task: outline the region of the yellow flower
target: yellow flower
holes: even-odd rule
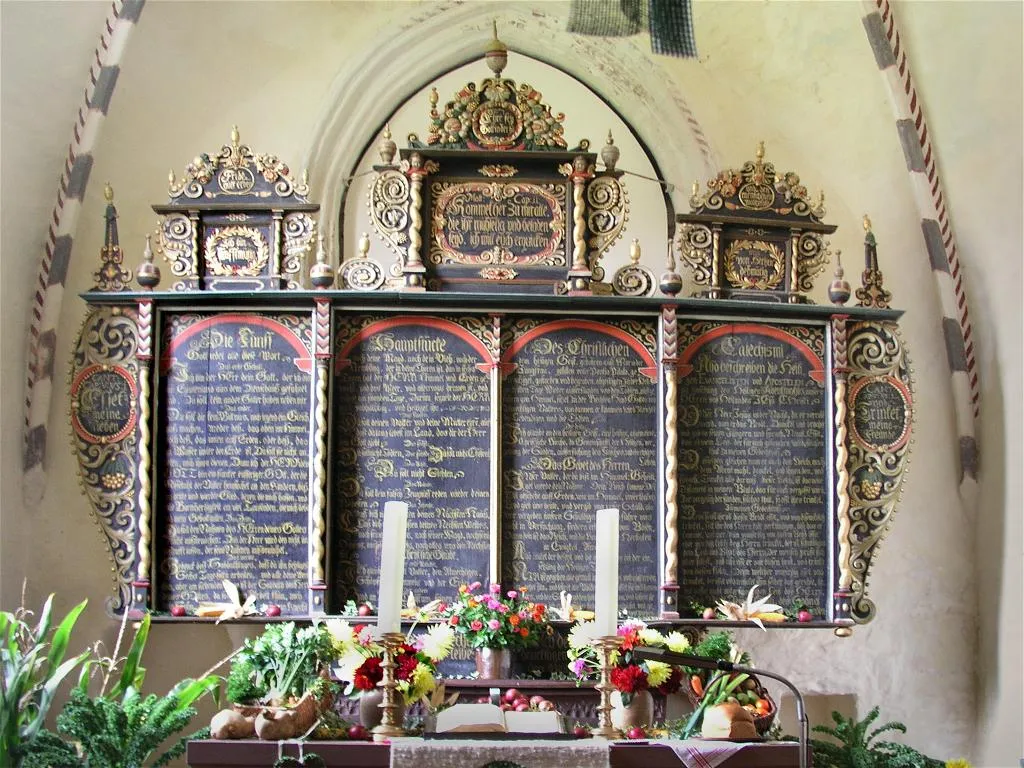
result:
[[[413,703],[431,692],[437,684],[432,671],[427,665],[420,663],[415,668],[410,680],[406,681],[407,687],[404,692],[407,704]]]
[[[675,653],[682,653],[689,649],[690,643],[687,637],[678,631],[672,631],[666,638],[666,644],[669,650]]]
[[[967,760],[962,758],[950,760],[945,763],[945,768],[971,768],[971,764]]]
[[[671,677],[672,669],[670,665],[663,662],[649,660],[645,662],[648,669],[648,684],[650,688],[655,688],[667,681]]]
[[[639,631],[638,636],[641,644],[647,646],[659,646],[663,645],[665,641],[664,638],[658,630],[645,627]]]

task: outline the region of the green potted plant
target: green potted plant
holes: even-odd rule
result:
[[[145,675],[141,660],[150,627],[150,618],[147,613],[139,625],[130,648],[124,658],[119,655],[126,619],[125,615],[112,657],[101,657],[98,643],[93,652],[93,658],[85,662],[78,684],[56,720],[57,732],[41,731],[26,751],[22,768],[141,768],[148,765],[158,768],[183,754],[188,739],[203,736],[202,732],[180,737],[161,753],[160,749],[171,738],[186,728],[197,713],[192,704],[205,694],[218,695],[221,678],[210,673],[198,679],[184,679],[161,697],[153,693],[143,697],[140,691]],[[99,681],[99,688],[95,695],[90,695],[90,686]]]
[[[810,741],[813,750],[814,764],[817,768],[944,768],[945,762],[927,757],[912,747],[892,742],[877,740],[880,735],[889,731],[906,732],[906,725],[893,721],[868,731],[879,715],[879,707],[875,706],[861,722],[853,718],[846,719],[839,712],[833,711],[832,718],[836,724],[834,728],[823,725],[814,726],[812,730],[832,736],[840,743],[815,739]]]
[[[257,735],[269,739],[290,738],[308,729],[320,710],[329,704],[333,684],[329,681],[329,665],[334,657],[332,639],[325,626],[317,625],[299,628],[293,621],[268,625],[256,639],[246,639],[242,647],[233,656],[227,682],[227,699],[236,706],[234,714],[219,713],[210,726],[218,737],[234,738],[252,734],[239,718],[250,719]],[[279,735],[294,730],[291,735]]]
[[[21,766],[25,755],[43,728],[57,690],[64,679],[89,656],[88,651],[65,660],[72,630],[87,601],[83,601],[72,608],[56,627],[51,626],[53,594],[46,599],[35,627],[30,624],[32,613],[22,606],[12,612],[0,611],[0,639],[2,655],[2,684],[0,694],[0,764],[7,766]]]

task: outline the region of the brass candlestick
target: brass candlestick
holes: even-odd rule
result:
[[[383,689],[383,699],[379,706],[382,710],[382,722],[372,729],[373,738],[374,742],[384,742],[391,738],[406,735],[400,724],[395,722],[396,698],[398,685],[394,676],[396,651],[401,647],[405,640],[405,635],[401,633],[388,632],[383,634],[382,641],[384,649],[383,661],[381,665],[383,676],[381,681],[378,685]]]
[[[591,730],[594,736],[610,739],[620,738],[619,731],[612,726],[610,713],[612,709],[611,694],[614,688],[611,682],[612,656],[623,643],[623,637],[616,635],[596,638],[593,643],[597,649],[600,663],[600,682],[594,686],[599,691],[601,698],[599,709],[599,725]]]

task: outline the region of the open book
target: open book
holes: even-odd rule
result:
[[[564,718],[556,711],[504,711],[494,704],[465,703],[454,705],[436,714],[435,729],[436,733],[565,733]]]

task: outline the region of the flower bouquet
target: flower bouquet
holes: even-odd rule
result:
[[[466,636],[468,643],[475,648],[506,648],[515,649],[533,647],[538,643],[541,633],[552,630],[546,620],[546,605],[539,603],[532,603],[525,597],[526,587],[504,591],[499,584],[491,584],[485,592],[480,582],[460,585],[458,596],[453,603],[444,607],[442,613],[447,619],[447,623],[453,630]]]
[[[337,660],[335,671],[338,679],[345,684],[344,695],[357,696],[376,689],[383,678],[382,664],[384,647],[373,638],[373,628],[365,625],[351,626],[346,620],[327,620],[326,625],[332,639]],[[434,624],[425,632],[414,635],[411,630],[396,654],[394,676],[405,703],[409,705],[432,692],[436,686],[436,663],[448,655],[454,642],[454,631],[446,624]]]
[[[624,705],[628,707],[634,695],[641,691],[656,690],[665,695],[678,692],[684,682],[684,668],[653,660],[642,660],[635,658],[633,651],[641,647],[660,647],[679,653],[686,652],[690,646],[688,639],[680,632],[674,631],[665,635],[640,621],[628,621],[617,627],[617,633],[622,639],[622,646],[611,655],[611,683],[620,694]],[[596,623],[587,621],[575,624],[569,632],[567,656],[570,660],[569,667],[579,683],[586,679],[598,679],[600,671],[600,661],[593,641],[597,639]]]

